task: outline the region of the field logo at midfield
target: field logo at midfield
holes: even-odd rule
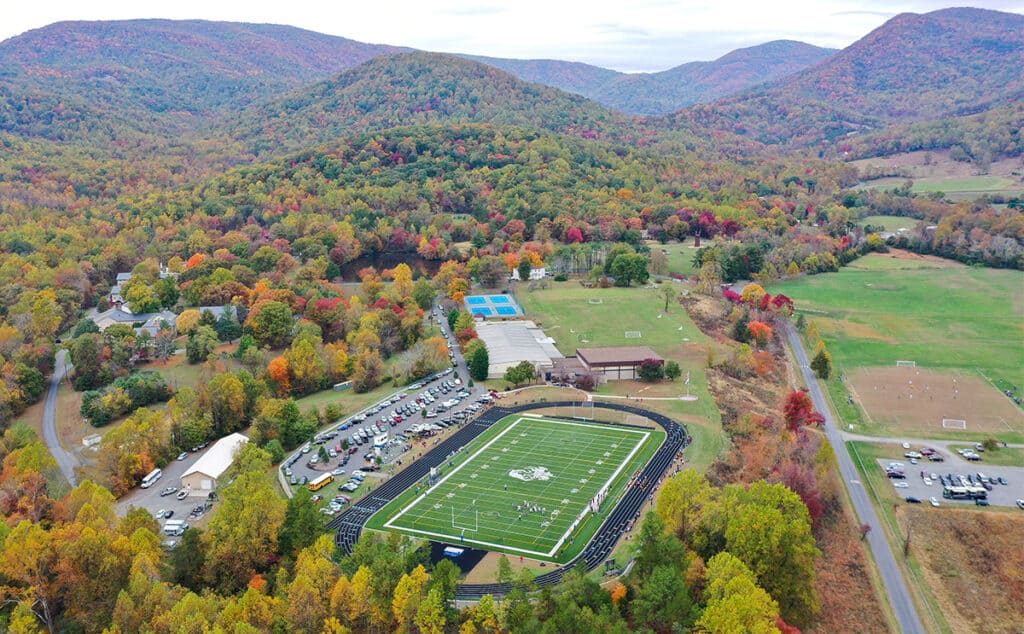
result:
[[[524,481],[531,481],[535,480],[546,481],[551,479],[555,476],[545,467],[539,466],[527,467],[523,469],[514,469],[509,472],[509,476]]]

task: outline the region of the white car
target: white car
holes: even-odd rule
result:
[[[927,478],[927,477],[923,479],[925,485],[929,486],[933,484],[933,482],[931,478]]]
[[[910,484],[904,481],[897,481],[893,483],[893,486],[897,488],[909,488]]]
[[[929,501],[932,507],[938,507],[941,505],[940,504],[937,499],[934,496],[929,498]]]
[[[337,468],[332,471],[332,475],[337,476],[345,475],[346,471],[345,469]]]
[[[166,513],[166,509],[161,509],[159,510],[158,510],[155,516],[156,519],[163,519]]]

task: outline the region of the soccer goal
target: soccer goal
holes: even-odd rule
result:
[[[582,332],[577,334],[577,341],[580,343],[588,343],[593,340],[592,333],[588,331],[589,332]]]
[[[603,304],[603,298],[588,298],[588,303],[592,305],[599,305]]]
[[[911,360],[896,360],[896,367],[916,367],[916,362]]]
[[[627,339],[637,339],[642,338],[642,331],[624,331],[624,337]]]
[[[466,525],[457,525],[454,504],[451,508],[452,517],[451,522],[452,528],[455,530],[462,531],[462,533],[469,532],[478,532],[479,528],[479,511],[474,508],[472,518],[473,519],[472,526],[469,526],[467,521]]]
[[[967,421],[960,419],[950,419],[942,418],[942,427],[946,429],[956,429],[965,430],[967,427]]]

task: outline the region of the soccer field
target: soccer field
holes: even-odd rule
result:
[[[523,414],[505,418],[463,450],[439,471],[432,486],[421,485],[418,492],[402,496],[382,510],[383,528],[438,540],[554,560],[568,558],[595,531],[616,502],[630,476],[647,461],[665,436],[660,430],[617,426]]]

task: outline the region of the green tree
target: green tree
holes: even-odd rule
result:
[[[645,515],[639,534],[639,548],[634,558],[635,563],[632,575],[641,585],[648,580],[656,567],[660,565],[668,565],[675,566],[684,571],[687,563],[684,546],[674,535],[666,531],[666,524],[657,513],[650,511]]]
[[[676,361],[670,360],[665,363],[664,372],[665,377],[673,381],[679,378],[682,373],[680,366]]]
[[[419,630],[425,634],[444,634],[447,623],[445,601],[440,588],[435,586],[428,593],[426,599],[422,601],[418,608],[414,621]]]
[[[72,338],[77,338],[84,334],[94,333],[98,333],[100,332],[99,328],[93,320],[88,318],[82,318],[77,323],[72,334]]]
[[[427,277],[422,277],[414,283],[412,294],[418,306],[424,310],[430,310],[434,299],[437,295],[437,290],[433,283]]]
[[[675,627],[682,626],[688,629],[693,623],[697,613],[697,607],[691,599],[684,572],[678,565],[656,565],[649,578],[639,586],[636,596],[631,604],[635,621],[659,632],[673,631]]]
[[[186,355],[189,363],[194,364],[205,361],[213,352],[218,344],[218,339],[215,331],[210,326],[197,326],[189,336],[186,342]]]
[[[288,342],[294,323],[291,309],[284,303],[277,301],[269,301],[258,305],[248,317],[244,330],[250,333],[261,346],[265,345],[273,349],[284,347]]]
[[[831,376],[832,370],[832,362],[830,353],[827,351],[823,342],[819,341],[813,358],[810,364],[811,369],[814,370],[818,378],[827,380]]]
[[[528,361],[523,361],[518,364],[507,369],[504,376],[504,380],[512,384],[516,387],[522,384],[530,381],[534,378],[536,370],[532,363]]]
[[[286,507],[283,521],[278,534],[278,552],[283,556],[294,556],[297,552],[311,546],[324,531],[324,524],[321,517],[312,501],[312,493],[304,487],[298,489],[293,497],[288,500]]]
[[[483,341],[476,339],[470,343],[466,354],[470,377],[475,380],[482,381],[487,379],[489,371],[489,353],[486,346]]]
[[[524,282],[529,280],[532,269],[532,262],[528,256],[520,257],[520,260],[517,266],[517,271],[519,275],[519,279]]]
[[[205,564],[205,548],[202,538],[202,531],[195,528],[189,528],[183,534],[180,541],[170,553],[168,560],[170,572],[168,579],[172,582],[198,592],[204,587],[202,571]]]
[[[242,328],[235,316],[234,306],[226,306],[217,320],[214,327],[220,341],[225,342],[229,342],[242,336]]]

